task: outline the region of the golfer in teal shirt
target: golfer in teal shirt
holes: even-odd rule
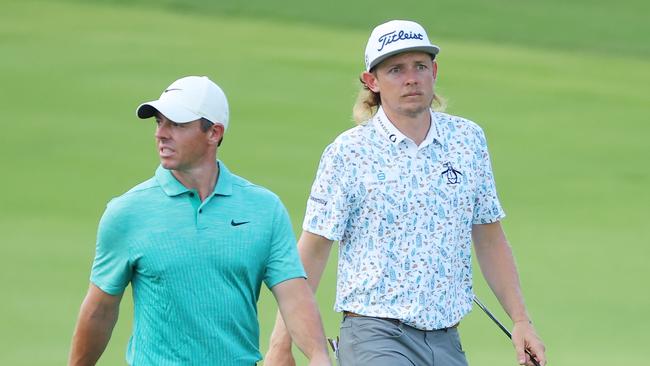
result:
[[[310,359],[312,365],[330,365],[320,317],[297,252],[292,227],[285,208],[275,194],[231,173],[222,162],[216,160],[216,153],[228,124],[228,104],[223,91],[207,77],[192,76],[177,80],[164,91],[159,100],[141,104],[137,111],[139,118],[157,118],[156,140],[161,163],[154,176],[109,203],[99,225],[95,259],[92,267],[90,288],[82,306],[74,336],[70,358],[70,365],[94,365],[107,345],[115,321],[123,292],[130,283],[133,291],[134,309],[133,333],[129,342],[126,359],[129,365],[253,365],[260,360],[257,304],[262,282],[274,293],[283,316],[295,333],[297,344]]]

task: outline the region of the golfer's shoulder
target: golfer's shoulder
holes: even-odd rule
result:
[[[151,178],[138,184],[119,196],[112,198],[107,205],[107,210],[116,211],[128,211],[134,208],[141,207],[146,204],[146,205],[150,205],[158,200],[154,199],[162,193],[160,185],[155,178]]]
[[[260,203],[273,204],[280,202],[279,197],[269,189],[257,184],[253,183],[245,178],[231,173],[231,178],[232,195],[236,198],[244,199],[248,201],[254,200]]]
[[[325,149],[323,155],[334,155],[345,156],[354,152],[361,146],[369,144],[369,136],[372,128],[367,124],[361,124],[345,131],[339,134]]]
[[[456,136],[466,136],[470,135],[474,137],[483,138],[484,134],[483,129],[475,122],[469,119],[463,117],[440,112],[432,112],[437,124],[441,127],[443,133],[451,137]]]

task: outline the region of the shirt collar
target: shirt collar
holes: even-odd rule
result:
[[[403,140],[408,138],[396,128],[394,124],[389,120],[381,106],[380,106],[372,120],[375,121],[375,125],[380,134],[393,144],[396,145],[402,142]],[[429,144],[435,140],[442,144],[444,144],[443,136],[441,132],[441,127],[435,116],[433,110],[430,111],[431,119],[431,126],[424,140],[420,145],[422,147]]]
[[[431,125],[427,134],[421,146],[425,146],[433,142],[433,141],[437,141],[441,146],[445,144],[442,125],[437,119],[434,111],[430,110],[431,121]]]
[[[160,166],[156,169],[155,177],[156,179],[167,196],[176,196],[191,191],[177,180],[171,172],[171,171]],[[223,195],[228,196],[232,194],[233,177],[227,167],[219,160],[217,161],[219,168],[219,174],[216,186],[212,195]]]
[[[380,134],[386,138],[390,142],[395,145],[396,145],[403,141],[407,137],[398,130],[388,118],[385,113],[382,107],[380,106],[372,120],[375,121],[375,125]]]
[[[232,191],[233,183],[234,179],[232,174],[229,170],[224,163],[218,160],[219,170],[219,174],[216,186],[214,191],[214,195],[219,195],[228,196],[232,195]]]

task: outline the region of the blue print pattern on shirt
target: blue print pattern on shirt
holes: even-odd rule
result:
[[[366,123],[344,132],[324,151],[308,202],[303,228],[308,231],[340,242],[335,311],[350,311],[370,316],[397,318],[419,329],[438,329],[454,325],[470,311],[472,302],[471,229],[473,224],[491,223],[502,219],[505,215],[498,200],[484,134],[478,125],[466,119],[431,111],[432,124],[426,140],[417,146],[394,127],[380,108],[376,115]]]

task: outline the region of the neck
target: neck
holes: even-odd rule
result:
[[[388,118],[399,131],[413,141],[419,146],[423,142],[427,135],[431,124],[431,117],[430,110],[427,108],[426,110],[411,114],[407,113],[397,113],[384,109],[385,114]]]
[[[202,201],[214,192],[220,169],[215,159],[210,162],[188,170],[173,170],[171,171],[175,178],[182,184],[189,189],[197,191]]]

